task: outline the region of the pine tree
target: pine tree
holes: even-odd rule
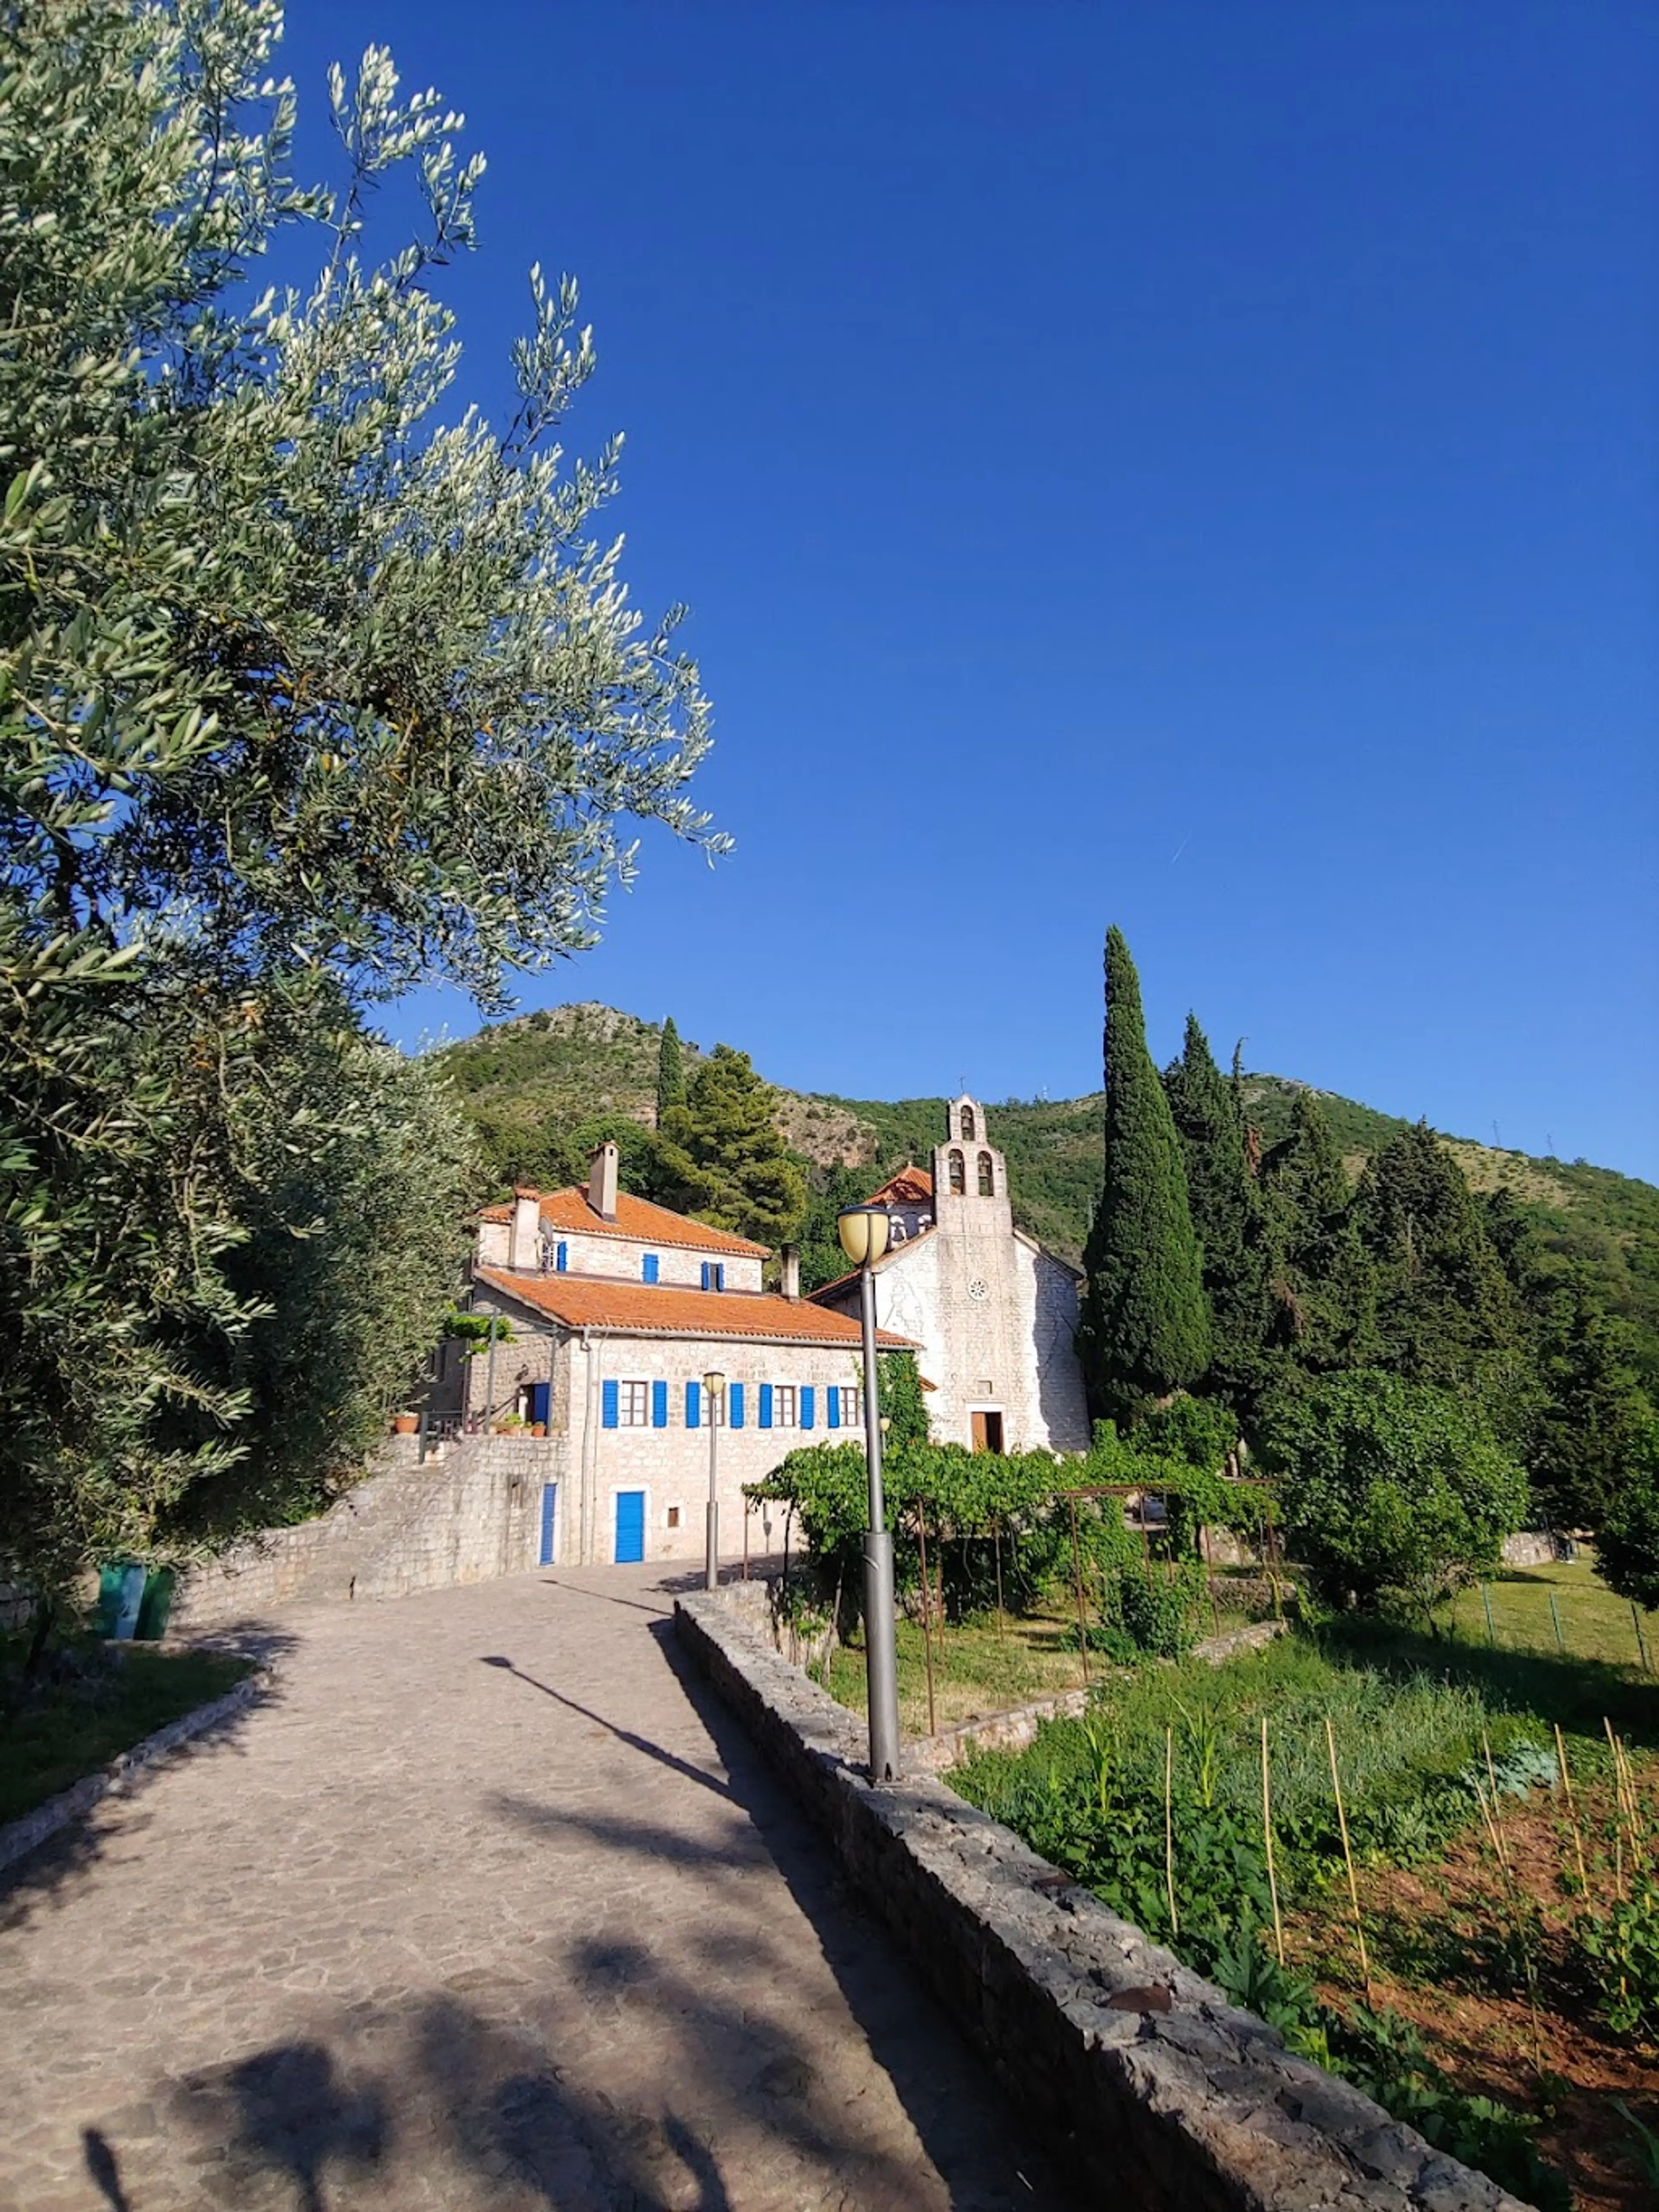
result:
[[[664,1166],[673,1194],[669,1201],[708,1224],[775,1246],[798,1236],[806,1200],[804,1167],[788,1151],[777,1121],[777,1093],[755,1073],[748,1054],[719,1044],[709,1057],[698,1064],[688,1086],[685,1104],[669,1108],[661,1131]]]
[[[1376,1364],[1414,1380],[1482,1393],[1506,1431],[1513,1426],[1525,1369],[1528,1334],[1524,1315],[1460,1168],[1425,1121],[1395,1136],[1368,1164],[1355,1200],[1356,1221],[1376,1276]]]
[[[1085,1254],[1087,1287],[1079,1341],[1086,1379],[1102,1411],[1116,1416],[1195,1382],[1211,1362],[1211,1328],[1202,1277],[1202,1260],[1189,1209],[1182,1148],[1164,1091],[1146,1048],[1138,978],[1126,941],[1115,926],[1106,939],[1105,1109],[1105,1182]]]
[[[659,1128],[665,1113],[676,1107],[684,1106],[687,1096],[683,1050],[676,1024],[671,1015],[664,1024],[659,1049],[657,1088],[657,1117]]]
[[[1188,1013],[1182,1055],[1166,1070],[1162,1081],[1182,1148],[1191,1220],[1202,1249],[1203,1279],[1212,1322],[1212,1385],[1236,1402],[1250,1401],[1261,1384],[1263,1345],[1267,1329],[1267,1266],[1259,1194],[1249,1169],[1238,1083],[1223,1079],[1196,1016]]]
[[[1291,1134],[1270,1149],[1261,1163],[1261,1187],[1268,1301],[1267,1352],[1281,1381],[1300,1373],[1316,1375],[1366,1364],[1370,1352],[1370,1319],[1373,1297],[1369,1258],[1360,1240],[1352,1206],[1353,1192],[1328,1121],[1314,1094],[1304,1089],[1295,1097]]]

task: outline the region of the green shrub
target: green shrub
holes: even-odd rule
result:
[[[1498,1443],[1477,1407],[1443,1390],[1375,1370],[1337,1376],[1273,1401],[1264,1415],[1260,1439],[1264,1462],[1282,1474],[1281,1505],[1291,1556],[1304,1563],[1322,1595],[1347,1605],[1375,1606],[1387,1593],[1402,1595],[1430,1619],[1433,1607],[1462,1581],[1500,1562],[1504,1538],[1522,1524],[1528,1503],[1525,1477],[1518,1463]]]

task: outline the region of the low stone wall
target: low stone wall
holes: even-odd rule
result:
[[[720,1592],[678,1600],[675,1626],[684,1646],[823,1827],[849,1876],[1058,2156],[1109,2202],[1170,2212],[1514,2212],[1518,2201],[1439,2153],[1353,2088],[1287,2053],[1279,2037],[1055,1871],[1009,1832],[922,1773],[877,1790],[863,1777],[864,1725],[776,1654]]]
[[[172,1626],[191,1633],[293,1601],[383,1599],[421,1589],[493,1578],[536,1564],[542,1485],[563,1476],[565,1439],[490,1436],[456,1439],[421,1463],[416,1438],[392,1438],[377,1455],[374,1471],[317,1520],[251,1536],[181,1577]]]
[[[1562,1556],[1561,1547],[1556,1536],[1549,1531],[1525,1530],[1512,1534],[1504,1540],[1502,1554],[1504,1565],[1522,1567],[1552,1564]]]

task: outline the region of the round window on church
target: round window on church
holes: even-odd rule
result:
[[[988,1286],[983,1279],[975,1279],[967,1285],[968,1295],[975,1301],[983,1301],[988,1296]]]

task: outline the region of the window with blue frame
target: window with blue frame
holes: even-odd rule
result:
[[[703,1261],[701,1271],[701,1285],[705,1290],[724,1291],[726,1270],[724,1263]]]
[[[647,1252],[642,1255],[641,1263],[642,1281],[647,1285],[658,1285],[659,1275],[659,1259],[658,1254]]]

